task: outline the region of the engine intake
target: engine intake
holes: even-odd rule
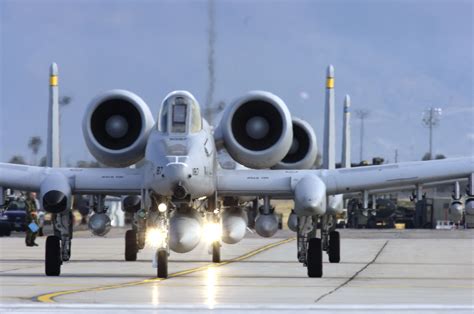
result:
[[[94,157],[100,162],[110,166],[123,167],[133,164],[143,158],[149,132],[154,125],[154,121],[149,108],[143,100],[138,96],[128,91],[122,90],[111,90],[100,95],[93,100],[89,105],[83,121],[83,132],[87,146]]]
[[[293,133],[293,137],[291,146],[285,157],[276,165],[272,168],[279,169],[310,169],[313,167],[316,160],[317,152],[317,143],[316,136],[312,127],[305,121],[294,117],[292,121]]]
[[[67,178],[63,175],[59,173],[52,173],[47,176],[43,181],[40,186],[40,195],[41,205],[43,209],[51,213],[59,213],[64,211],[70,208],[71,196],[71,189]]]
[[[277,96],[267,92],[259,91],[254,91],[247,94],[236,101],[226,110],[220,123],[219,128],[223,138],[225,147],[231,156],[238,162],[250,168],[268,168],[274,165],[284,158],[290,148],[293,136],[291,116],[284,102]]]

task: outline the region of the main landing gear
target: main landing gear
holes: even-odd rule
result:
[[[46,240],[45,257],[45,274],[48,276],[59,276],[61,272],[61,266],[64,261],[69,261],[71,254],[71,243],[73,231],[72,218],[72,213],[69,209],[65,211],[53,215],[53,225],[54,235],[48,236]]]
[[[326,251],[328,255],[330,263],[340,263],[340,239],[339,232],[335,231],[335,224],[330,222],[335,221],[329,216],[322,216],[320,220],[316,215],[312,217],[298,217],[297,242],[298,261],[307,267],[308,277],[320,278],[323,274],[323,251]],[[321,238],[316,237],[318,221],[319,219],[321,223]]]
[[[338,231],[336,231],[336,220],[335,216],[331,215],[325,215],[321,217],[321,229],[322,249],[328,254],[329,262],[332,263],[340,263],[340,236]]]
[[[298,217],[297,242],[298,259],[307,269],[308,277],[322,277],[323,272],[322,253],[322,244],[321,239],[316,237],[317,223],[317,217],[308,217]]]

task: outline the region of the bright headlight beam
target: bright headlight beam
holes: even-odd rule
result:
[[[160,230],[156,228],[152,228],[152,229],[147,230],[146,237],[146,244],[151,247],[154,248],[162,247],[165,239],[164,233]]]
[[[163,213],[166,212],[167,208],[167,205],[164,203],[160,203],[158,206],[158,208],[159,212]]]
[[[204,226],[203,231],[203,235],[207,242],[210,243],[220,240],[222,235],[222,226],[218,223],[206,223]]]

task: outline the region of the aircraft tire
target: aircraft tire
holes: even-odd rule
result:
[[[127,230],[125,236],[125,260],[128,261],[136,261],[137,259],[137,254],[138,250],[137,243],[137,234],[135,230]]]
[[[60,274],[62,261],[61,258],[61,252],[60,241],[59,237],[55,236],[48,236],[46,240],[45,259],[45,272],[47,276],[59,276]]]
[[[307,267],[308,277],[317,278],[322,277],[323,273],[322,250],[322,243],[320,238],[309,238],[307,257]]]
[[[329,235],[329,243],[328,252],[329,262],[332,263],[339,263],[340,261],[340,235],[338,231],[331,231]]]
[[[214,241],[212,244],[212,262],[215,263],[220,263],[221,260],[220,255],[220,245],[219,241]]]
[[[157,277],[160,278],[167,278],[168,276],[168,254],[166,250],[158,250],[156,254],[157,254],[157,265],[158,263],[157,272]]]

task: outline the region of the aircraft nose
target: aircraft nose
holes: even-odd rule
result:
[[[165,178],[166,178],[174,183],[184,182],[191,177],[191,173],[188,166],[186,164],[180,163],[171,163],[166,166],[164,170],[164,174]]]

